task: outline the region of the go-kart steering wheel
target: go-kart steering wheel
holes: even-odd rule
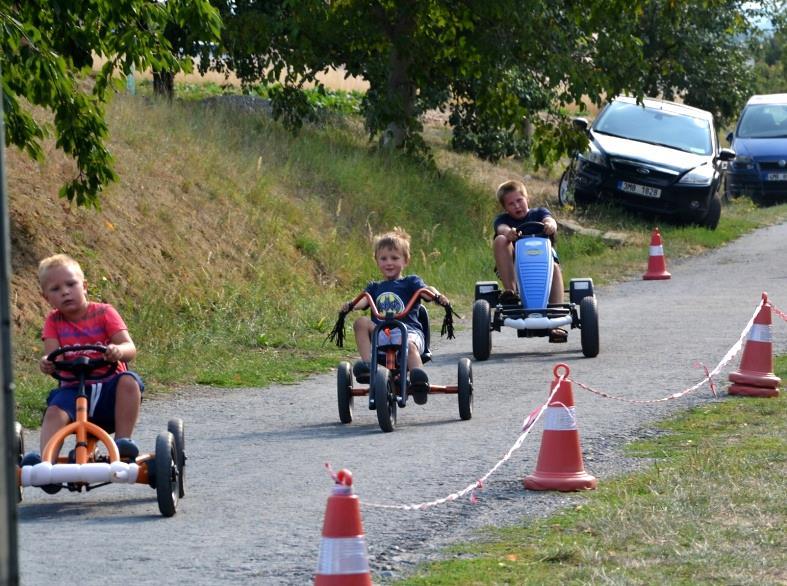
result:
[[[539,235],[544,234],[544,230],[545,226],[544,222],[536,221],[525,221],[518,225],[515,229],[519,235],[523,236],[526,235]]]
[[[95,380],[102,379],[112,374],[116,371],[118,363],[101,358],[92,358],[82,355],[70,360],[54,360],[58,357],[67,353],[92,351],[106,353],[106,347],[102,345],[74,345],[59,348],[49,354],[46,359],[55,363],[55,370],[50,374],[56,379],[63,382],[78,382],[82,380]],[[100,375],[92,376],[96,371],[108,366],[107,370],[102,371]],[[64,371],[71,374],[65,375],[57,371]]]

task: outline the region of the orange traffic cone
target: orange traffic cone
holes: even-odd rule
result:
[[[671,275],[666,269],[666,265],[661,237],[658,227],[653,228],[651,242],[649,248],[649,256],[647,272],[643,276],[643,280],[659,280],[670,279]]]
[[[772,335],[771,328],[771,306],[767,298],[767,292],[762,292],[763,303],[748,333],[744,347],[740,366],[738,370],[730,373],[728,379],[733,383],[728,390],[728,394],[761,397],[774,397],[779,395],[778,385],[782,380],[773,373]]]
[[[597,479],[584,471],[575,414],[571,381],[563,380],[546,410],[544,428],[536,470],[533,474],[526,476],[523,482],[525,487],[532,490],[548,490],[571,491],[596,488]],[[557,383],[559,369],[565,369],[565,377],[568,377],[569,369],[566,364],[558,364],[554,369],[555,378],[550,389]]]
[[[349,470],[341,469],[336,476],[336,484],[328,501],[324,521],[318,566],[314,582],[315,586],[372,586],[365,539],[360,512],[359,498],[352,493],[352,475]]]

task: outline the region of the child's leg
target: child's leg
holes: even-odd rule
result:
[[[556,304],[563,303],[564,299],[564,288],[562,274],[559,263],[553,263],[553,274],[551,288],[550,292],[549,303],[554,303]]]
[[[115,401],[115,438],[131,438],[133,431],[138,419],[141,401],[141,390],[136,380],[131,376],[120,376],[117,382]]]
[[[410,339],[408,346],[408,368],[411,372],[413,368],[421,368],[423,365],[420,354],[420,351],[416,344]]]
[[[513,245],[504,235],[497,235],[493,242],[493,247],[494,257],[498,274],[502,282],[504,289],[516,291],[516,286],[513,259]]]
[[[40,447],[42,454],[47,444],[51,438],[57,431],[71,422],[70,416],[63,410],[56,406],[49,406],[45,413],[40,432]],[[59,454],[60,445],[56,451]]]
[[[371,338],[375,326],[371,319],[365,315],[355,320],[353,328],[357,347],[362,360],[369,363],[371,359]]]

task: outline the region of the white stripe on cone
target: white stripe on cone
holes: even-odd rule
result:
[[[364,536],[347,538],[333,538],[323,537],[321,541],[317,573],[323,575],[365,574],[370,572],[368,561],[366,545]]]
[[[772,335],[771,326],[766,324],[753,324],[749,332],[747,339],[751,341],[764,342],[772,342]]]
[[[577,430],[575,411],[575,407],[551,406],[547,410],[545,416],[544,430],[563,431]]]
[[[655,246],[651,245],[649,248],[649,255],[652,256],[664,256],[663,246],[659,245]]]

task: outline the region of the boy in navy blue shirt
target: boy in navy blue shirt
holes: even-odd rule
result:
[[[371,296],[380,314],[390,311],[396,314],[404,310],[411,297],[421,288],[427,288],[435,297],[435,301],[444,306],[449,305],[449,300],[441,295],[434,287],[429,286],[417,275],[402,276],[403,271],[410,261],[410,235],[400,228],[396,227],[392,231],[375,237],[373,249],[375,259],[382,275],[383,280],[370,282],[365,289]],[[414,399],[420,404],[425,401],[428,388],[428,377],[422,366],[421,355],[425,348],[424,332],[418,318],[420,300],[402,320],[408,331],[408,366]],[[361,356],[361,362],[357,362],[354,367],[354,375],[361,381],[369,376],[371,355],[371,338],[378,318],[363,316],[355,320],[353,327],[357,347]],[[363,310],[369,307],[368,299],[364,297],[351,309],[350,303],[343,304],[341,311],[346,314],[352,309]]]

